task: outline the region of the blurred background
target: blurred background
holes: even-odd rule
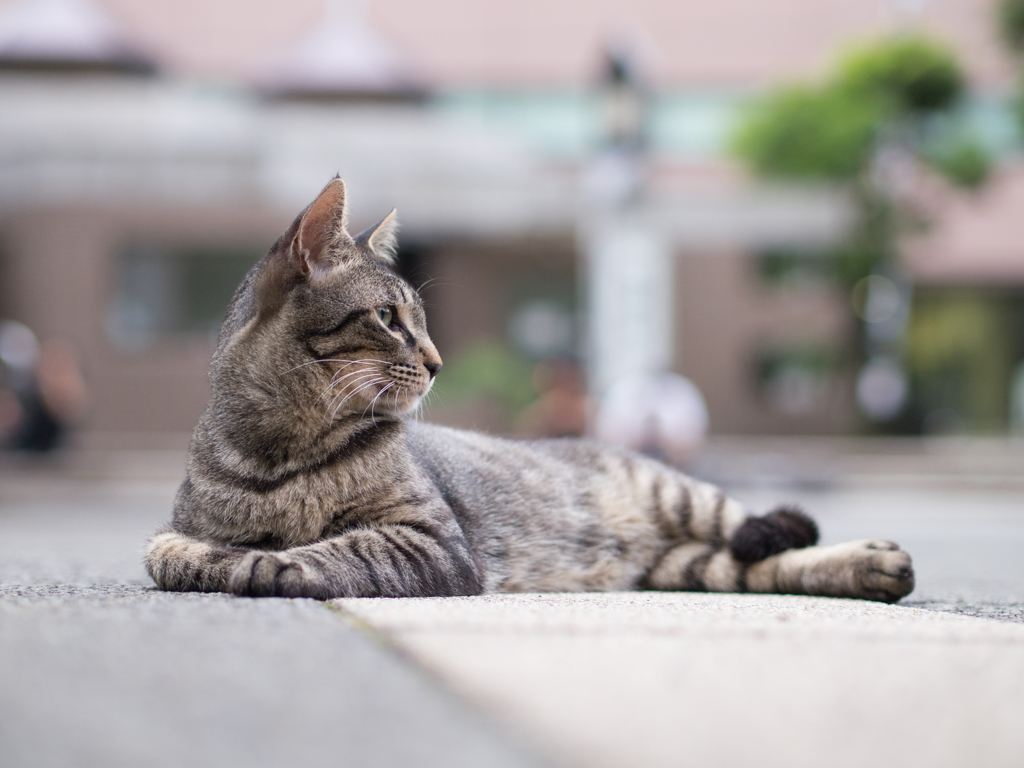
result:
[[[336,171],[349,185],[353,232],[397,207],[402,226],[399,270],[423,291],[430,331],[446,363],[425,413],[428,420],[519,435],[602,434],[681,462],[706,434],[716,435],[1004,435],[1024,432],[1024,163],[1018,51],[1024,40],[1024,4],[1010,0],[636,0],[524,0],[506,4],[457,0],[0,0],[0,433],[17,447],[183,448],[208,398],[207,366],[223,311],[241,277]]]

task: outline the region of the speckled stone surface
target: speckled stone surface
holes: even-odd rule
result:
[[[532,753],[422,670],[325,603],[310,600],[248,599],[219,594],[169,594],[153,589],[140,563],[145,539],[168,514],[174,484],[42,481],[0,479],[0,764],[5,768],[156,768],[258,766],[441,766],[523,768],[542,764]]]
[[[801,503],[818,519],[825,543],[870,536],[895,539],[915,556],[918,589],[901,605],[779,596],[675,594],[524,595],[418,600],[246,600],[223,595],[170,595],[153,590],[140,562],[145,538],[167,517],[180,468],[142,456],[117,458],[117,471],[72,471],[40,465],[0,468],[0,765],[7,766],[221,766],[304,765],[527,766],[545,761],[572,768],[791,766],[1019,766],[1024,749],[1024,493],[974,489],[739,490],[739,496],[757,512],[784,501]]]
[[[1024,745],[1024,625],[859,601],[789,596],[613,593],[574,595],[501,595],[471,598],[380,600],[346,599],[334,603],[387,635],[397,646],[565,765],[604,768],[698,766],[958,767],[1019,765]]]

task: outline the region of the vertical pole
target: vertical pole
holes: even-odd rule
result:
[[[670,370],[672,359],[673,297],[671,251],[665,239],[650,229],[613,220],[587,234],[583,244],[586,267],[588,323],[589,383],[590,395],[598,400],[615,384],[625,378],[647,377]]]

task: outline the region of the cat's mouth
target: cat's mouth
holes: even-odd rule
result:
[[[402,363],[390,363],[369,359],[355,360],[338,360],[339,366],[317,400],[326,410],[326,418],[331,421],[356,415],[372,418],[385,414],[403,414],[415,409],[432,386],[432,378],[415,366]]]
[[[414,409],[431,388],[433,381],[430,377],[425,375],[415,366],[404,363],[394,363],[389,366],[387,372],[391,382],[382,387],[382,398],[385,402],[384,407],[395,413],[405,413]]]
[[[396,391],[393,397],[390,398],[388,404],[391,407],[386,409],[398,414],[403,414],[411,411],[415,409],[430,390],[433,383],[431,379],[424,384],[419,386],[412,386],[405,384],[400,384],[395,387]]]

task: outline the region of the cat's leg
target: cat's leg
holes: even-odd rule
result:
[[[809,517],[794,507],[781,507],[764,516],[750,516],[741,505],[711,485],[688,479],[681,487],[686,504],[681,507],[682,536],[674,536],[682,542],[668,549],[649,572],[644,585],[659,590],[790,593],[894,601],[912,592],[914,581],[910,557],[891,542],[867,540],[826,547],[815,547],[818,537],[817,525]]]
[[[826,547],[812,546],[818,539],[817,527],[812,520],[796,508],[783,507],[763,517],[750,517],[734,533],[729,542],[729,552],[741,567],[741,588],[748,591],[859,598],[893,602],[910,593],[914,587],[914,576],[910,557],[893,542],[874,540],[860,540]]]
[[[848,542],[831,546],[789,550],[750,565],[744,573],[745,586],[749,591],[859,598],[890,602],[898,600],[911,592],[914,587],[914,574],[910,557],[893,542],[867,539]]]
[[[751,516],[744,506],[715,486],[674,472],[670,474],[657,467],[648,476],[635,469],[636,485],[651,491],[637,490],[638,504],[650,509],[665,541],[683,543],[689,541],[704,543],[716,550],[731,548],[738,558],[746,562],[754,562],[794,547],[805,547],[817,543],[818,532],[814,521],[796,507],[781,507],[763,516]],[[644,503],[644,493],[654,496],[651,503]]]
[[[861,540],[825,547],[814,546],[790,549],[753,563],[738,559],[731,548],[700,542],[683,544],[670,549],[647,577],[650,588],[665,590],[776,593],[857,598],[893,602],[910,593],[914,587],[914,576],[910,557],[889,541]]]
[[[659,521],[668,542],[674,542],[654,565],[645,580],[645,586],[660,590],[711,591],[745,591],[743,576],[746,564],[756,562],[789,549],[805,547],[816,544],[818,532],[814,521],[794,507],[781,507],[763,516],[751,516],[743,506],[712,485],[681,475],[677,484],[668,485],[658,493],[663,502],[655,508],[661,511]],[[665,525],[666,518],[675,525]]]
[[[152,578],[161,589],[169,591],[197,591],[208,592],[227,591],[229,579],[233,570],[249,551],[245,549],[221,546],[204,542],[170,529],[164,529],[156,533],[148,542],[145,558],[145,565]]]
[[[316,543],[279,551],[252,550],[234,566],[227,585],[228,591],[239,595],[329,598],[362,596],[375,597],[478,595],[483,589],[476,563],[460,530],[440,532],[423,525],[392,524],[355,529]]]
[[[659,585],[677,583],[690,561],[694,560],[691,570],[700,569],[720,552],[731,552],[740,562],[749,563],[759,561],[788,549],[814,545],[819,538],[815,522],[796,507],[780,507],[764,516],[753,516],[736,500],[728,496],[716,486],[676,473],[667,476],[653,472],[651,478],[641,478],[653,491],[654,503],[650,505],[657,525],[666,544],[679,545],[668,549],[664,557],[654,565],[648,579],[656,589],[679,588]]]

